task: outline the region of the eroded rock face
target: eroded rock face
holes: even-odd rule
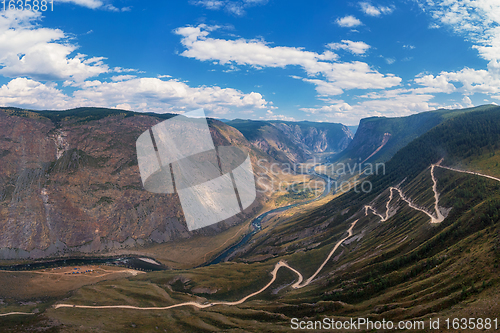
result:
[[[144,241],[165,242],[176,239],[190,237],[194,234],[187,229],[177,194],[152,194],[143,189],[137,162],[135,143],[140,134],[163,120],[158,117],[138,114],[128,115],[117,112],[105,118],[89,121],[79,118],[69,118],[55,122],[36,113],[25,112],[21,115],[3,108],[0,112],[0,259],[38,257],[53,255],[61,251],[101,252],[139,244]],[[250,150],[248,141],[218,121],[216,127],[211,123],[211,130],[217,145],[233,142]],[[214,234],[242,220],[233,218],[194,233]],[[248,214],[259,208],[257,203],[249,210]]]
[[[275,122],[271,124],[285,134],[298,149],[302,153],[303,157],[310,157],[313,153],[334,152],[341,152],[346,148],[353,139],[353,135],[347,127],[340,124],[331,124],[323,125],[320,123],[309,123],[303,122],[295,124],[287,122]]]

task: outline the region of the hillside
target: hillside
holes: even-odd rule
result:
[[[405,117],[390,118],[382,117],[374,117],[362,119],[351,143],[344,151],[335,157],[335,161],[344,163],[351,162],[367,162],[374,163],[387,161],[397,152],[406,145],[439,124],[448,119],[466,113],[494,109],[499,107],[491,104],[483,106],[466,109],[454,110],[448,110],[442,109],[434,111],[424,112]]]
[[[343,151],[351,141],[353,136],[348,127],[341,124],[330,123],[300,122],[272,121],[264,121],[242,120],[239,119],[227,122],[227,124],[237,129],[255,146],[264,151],[278,160],[285,162],[298,162],[307,160],[317,153],[337,153]]]
[[[283,272],[271,291],[262,296],[273,302],[267,305],[254,304],[253,310],[271,311],[274,315],[289,318],[311,316],[317,320],[327,317],[340,318],[366,316],[388,320],[419,319],[434,317],[459,316],[464,313],[477,313],[484,317],[495,316],[500,309],[494,299],[499,296],[500,232],[500,181],[447,168],[460,170],[465,161],[494,155],[500,149],[500,110],[496,108],[451,117],[410,143],[396,154],[387,164],[387,174],[368,178],[373,184],[373,192],[364,194],[352,191],[336,198],[326,205],[305,214],[296,213],[288,218],[271,221],[265,234],[259,235],[239,255],[239,262],[252,262],[259,258],[272,258],[261,263],[274,264],[283,259],[306,278],[312,275],[338,240],[346,236],[347,229],[356,221],[354,233],[334,255],[310,286],[294,291],[289,287],[296,277],[293,273]],[[429,215],[436,216],[436,205],[445,220],[431,225]],[[276,329],[285,327],[287,320],[276,320]],[[433,183],[440,199],[436,204]],[[442,165],[431,168],[431,164],[440,162],[443,157]],[[393,190],[391,186],[398,189],[405,197]],[[280,289],[281,297],[274,293]]]
[[[33,111],[9,108],[1,108],[0,113],[0,206],[0,258],[35,258],[70,252],[95,253],[139,246],[148,243],[161,243],[179,239],[190,238],[194,235],[214,235],[242,220],[234,218],[199,231],[189,232],[186,228],[177,195],[148,193],[144,190],[140,179],[135,148],[135,142],[140,134],[154,125],[174,115],[141,114],[128,111],[92,108],[83,108],[65,111]],[[234,145],[250,153],[252,160],[261,159],[272,162],[272,158],[255,148],[235,129],[215,120],[209,120],[210,129],[216,145]],[[269,198],[259,195],[258,201],[246,212],[247,216],[255,214]]]
[[[32,322],[40,321],[67,330],[90,330],[95,326],[84,319],[83,314],[96,317],[103,330],[127,330],[130,326],[153,330],[157,325],[175,332],[233,330],[288,332],[293,317],[321,322],[325,317],[341,321],[359,317],[397,322],[403,320],[428,323],[429,318],[442,321],[440,332],[448,331],[443,324],[445,318],[496,318],[500,312],[498,301],[500,294],[500,179],[478,174],[464,166],[491,160],[500,152],[500,108],[486,108],[470,112],[457,112],[402,148],[386,163],[386,175],[375,175],[365,179],[373,184],[373,191],[366,193],[351,191],[337,196],[326,204],[300,208],[272,216],[261,225],[263,229],[232,257],[232,261],[193,269],[160,271],[102,282],[78,288],[68,297],[60,296],[30,307],[44,311],[42,316],[33,317]],[[15,285],[19,275],[4,280]],[[20,307],[10,302],[8,308],[17,311]],[[498,172],[498,165],[487,164]],[[413,331],[426,332],[425,327]],[[14,321],[7,327],[17,327]]]

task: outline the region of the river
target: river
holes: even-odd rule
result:
[[[244,245],[257,233],[261,230],[261,223],[264,218],[270,214],[283,212],[289,209],[299,206],[308,204],[312,202],[320,199],[328,195],[331,189],[331,179],[327,176],[316,173],[313,166],[307,173],[320,177],[325,180],[326,184],[324,191],[321,195],[313,199],[303,202],[297,203],[282,207],[271,210],[261,214],[253,220],[251,224],[253,228],[253,231],[245,236],[238,242],[225,250],[212,260],[200,266],[202,267],[207,266],[219,263],[224,261],[233,253]]]
[[[71,258],[41,261],[27,264],[23,264],[6,266],[0,266],[0,270],[15,271],[38,270],[38,269],[62,267],[90,265],[100,265],[105,264],[109,265],[125,267],[138,270],[147,271],[155,271],[167,269],[162,264],[153,264],[154,260],[148,258],[130,257],[124,257],[122,258]]]

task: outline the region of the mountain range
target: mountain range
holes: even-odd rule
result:
[[[0,259],[37,258],[72,253],[99,253],[140,246],[150,242],[159,243],[188,238],[198,234],[209,235],[216,234],[256,214],[261,208],[269,193],[262,191],[254,205],[245,211],[245,216],[230,219],[199,231],[189,232],[186,227],[178,196],[174,194],[156,194],[145,192],[141,182],[134,143],[141,133],[164,120],[171,118],[173,114],[143,114],[120,110],[85,108],[63,111],[33,111],[2,107],[0,111],[0,153],[2,164],[0,172]],[[252,136],[243,121],[222,122],[209,118],[209,127],[216,146],[233,145],[250,154],[257,174],[264,172],[268,178],[277,177],[266,169],[260,170],[261,160],[263,164],[295,162],[317,152],[341,150],[351,141],[351,135],[348,129],[339,124],[301,123],[295,126],[289,123],[259,122]],[[247,137],[230,125],[237,123]],[[273,134],[279,139],[271,140]]]
[[[11,109],[0,110],[1,199],[2,247],[25,247],[24,251],[57,241],[79,247],[95,243],[95,229],[103,230],[102,244],[134,240],[129,249],[141,253],[139,238],[147,244],[154,235],[170,235],[153,242],[173,245],[167,249],[180,252],[181,261],[193,254],[208,262],[226,249],[235,247],[224,262],[110,278],[97,283],[90,281],[77,285],[57,285],[57,291],[50,291],[51,282],[45,282],[43,291],[25,291],[22,297],[7,296],[4,307],[13,312],[19,310],[19,302],[32,302],[26,308],[41,313],[22,323],[33,328],[41,325],[66,332],[97,329],[83,315],[94,315],[101,331],[153,330],[162,328],[177,332],[222,331],[258,331],[289,332],[295,318],[312,323],[367,318],[373,321],[410,322],[422,326],[414,331],[428,332],[429,321],[441,320],[437,332],[454,331],[445,327],[447,318],[479,318],[494,325],[499,312],[500,216],[500,106],[486,105],[480,107],[456,110],[437,110],[399,118],[370,118],[362,120],[353,138],[348,128],[339,124],[268,122],[237,120],[225,122],[208,120],[214,140],[224,144],[231,143],[250,153],[253,163],[261,158],[274,163],[302,162],[328,153],[328,163],[384,163],[384,173],[357,175],[348,181],[369,184],[369,190],[339,190],[316,200],[304,201],[262,217],[258,229],[249,234],[248,225],[227,221],[196,234],[182,230],[182,214],[175,206],[176,197],[157,197],[143,192],[133,156],[133,141],[142,131],[172,115],[147,115],[114,110],[79,109],[56,113]],[[0,272],[3,284],[19,293],[18,281],[40,281],[40,276]],[[269,209],[272,196],[262,194],[248,215],[248,220]],[[147,252],[149,256],[168,266],[173,265],[155,252]],[[5,328],[16,330],[21,322],[11,321]],[[173,226],[169,231],[159,228],[165,221]],[[206,242],[217,243],[208,250],[203,247]]]

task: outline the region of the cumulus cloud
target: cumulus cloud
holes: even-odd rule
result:
[[[444,76],[440,76],[436,77],[432,75],[419,74],[414,82],[424,87],[422,88],[417,88],[419,92],[428,93],[450,93],[455,91],[456,89],[454,85],[448,81],[448,79]]]
[[[463,97],[462,101],[466,108],[467,107],[472,107],[474,106],[471,100],[468,96],[464,96],[464,99]]]
[[[77,46],[68,42],[68,37],[62,30],[37,27],[36,23],[41,17],[39,13],[30,11],[7,11],[0,14],[0,67],[0,75],[11,77],[25,76],[39,80],[62,80],[67,79],[77,81],[82,81],[86,79],[109,71],[108,66],[103,63],[103,58],[98,57],[88,58],[83,54],[72,55]]]
[[[453,72],[448,72],[444,71],[435,76],[431,75],[421,75],[415,79],[415,82],[425,87],[428,91],[449,93],[456,91],[467,95],[477,93],[492,94],[496,94],[500,93],[500,64],[497,62],[489,62],[487,70],[478,70],[469,68],[465,68],[459,71]],[[457,88],[452,83],[458,83],[459,88]]]
[[[339,114],[343,114],[352,110],[354,110],[352,106],[342,100],[330,100],[327,105],[319,107],[313,108],[301,108],[300,110],[310,114],[319,115],[325,115],[330,118],[338,117]]]
[[[230,40],[210,38],[208,34],[218,28],[200,25],[196,27],[189,26],[176,29],[175,33],[182,36],[181,43],[187,48],[180,55],[203,61],[211,61],[223,65],[248,65],[256,68],[267,67],[275,67],[298,66],[302,67],[310,78],[303,80],[317,85],[319,95],[334,95],[341,94],[344,89],[381,89],[398,85],[402,79],[391,74],[383,74],[373,69],[367,64],[363,62],[335,62],[340,57],[329,50],[319,53],[307,51],[302,48],[277,46],[272,47],[262,40],[248,40],[244,39]],[[339,47],[348,49],[353,52],[361,52],[367,49],[368,45],[362,42],[343,41]],[[317,75],[322,75],[325,79],[317,79]]]
[[[361,41],[356,42],[348,40],[342,40],[341,43],[331,43],[327,45],[330,49],[335,50],[341,49],[346,50],[354,54],[358,55],[362,55],[366,53],[366,52],[370,47],[371,46]]]
[[[336,19],[335,23],[341,27],[346,27],[350,28],[362,25],[362,22],[358,19],[355,17],[351,15],[349,15],[344,17]]]
[[[52,85],[45,84],[26,78],[17,78],[12,80],[8,83],[0,87],[0,105],[6,106],[35,107],[38,109],[65,109],[74,105],[69,101],[70,99],[59,90]]]
[[[79,85],[77,90],[70,96],[66,95],[54,84],[46,84],[26,78],[17,78],[0,87],[0,105],[7,105],[41,109],[64,109],[83,106],[99,106],[132,110],[144,112],[157,112],[161,113],[170,112],[178,113],[203,107],[211,114],[223,114],[236,110],[241,110],[245,111],[266,108],[268,103],[259,93],[253,92],[246,94],[231,88],[222,88],[215,86],[190,87],[185,83],[174,80],[164,81],[157,78],[135,78],[119,80],[115,82],[87,81]]]
[[[345,90],[356,89],[384,89],[393,87],[399,85],[401,81],[399,77],[389,74],[384,75],[375,70],[371,69],[368,64],[361,62],[352,62],[348,63],[336,63],[332,64],[328,71],[323,72],[327,80],[304,78],[301,79],[305,82],[316,84],[316,90],[320,96],[333,96],[342,94]]]
[[[126,102],[135,109],[159,110],[166,111],[183,111],[203,107],[215,113],[223,114],[228,112],[233,108],[248,109],[265,108],[267,103],[259,93],[253,92],[246,94],[233,88],[208,87],[204,86],[194,88],[189,86],[185,83],[174,80],[165,81],[155,78],[136,78],[131,80],[116,82],[106,82],[90,88],[76,91],[74,95],[77,100],[92,101],[96,104],[112,106]]]
[[[418,94],[411,90],[401,89],[395,89],[379,92],[373,92],[360,97],[367,99],[355,104],[350,104],[342,100],[326,100],[327,105],[310,108],[303,108],[300,110],[312,115],[319,115],[332,121],[355,125],[359,122],[359,119],[374,116],[403,116],[430,110],[435,109],[437,105],[429,102],[435,96],[427,94]]]
[[[272,120],[291,121],[295,121],[297,120],[293,117],[288,116],[280,114],[274,114],[271,110],[267,110],[266,113],[267,114],[263,117],[259,117],[259,119]]]
[[[339,57],[331,51],[326,51],[320,54],[293,47],[272,47],[261,40],[248,40],[244,39],[230,40],[208,38],[209,33],[219,27],[211,27],[204,25],[200,25],[196,27],[189,26],[176,29],[175,33],[183,37],[181,42],[187,49],[180,54],[183,56],[203,61],[215,61],[222,65],[232,63],[240,65],[248,65],[256,67],[285,67],[289,65],[295,65],[304,67],[308,72],[315,73],[319,72],[322,66],[319,60],[334,60]]]
[[[380,16],[383,14],[389,14],[393,12],[394,10],[394,6],[390,7],[384,6],[374,6],[368,2],[360,2],[359,4],[363,13],[366,15],[371,16]]]
[[[422,87],[415,88],[415,92],[428,93],[461,93],[466,96],[461,102],[445,106],[449,108],[469,107],[473,104],[468,96],[477,93],[491,95],[500,94],[500,3],[496,0],[448,0],[444,1],[428,0],[414,0],[421,6],[422,10],[430,14],[434,20],[428,28],[432,29],[447,26],[473,44],[473,48],[478,49],[478,55],[489,62],[486,69],[475,69],[466,67],[461,70],[450,72],[444,71],[436,75],[421,74],[416,77],[415,82]]]

